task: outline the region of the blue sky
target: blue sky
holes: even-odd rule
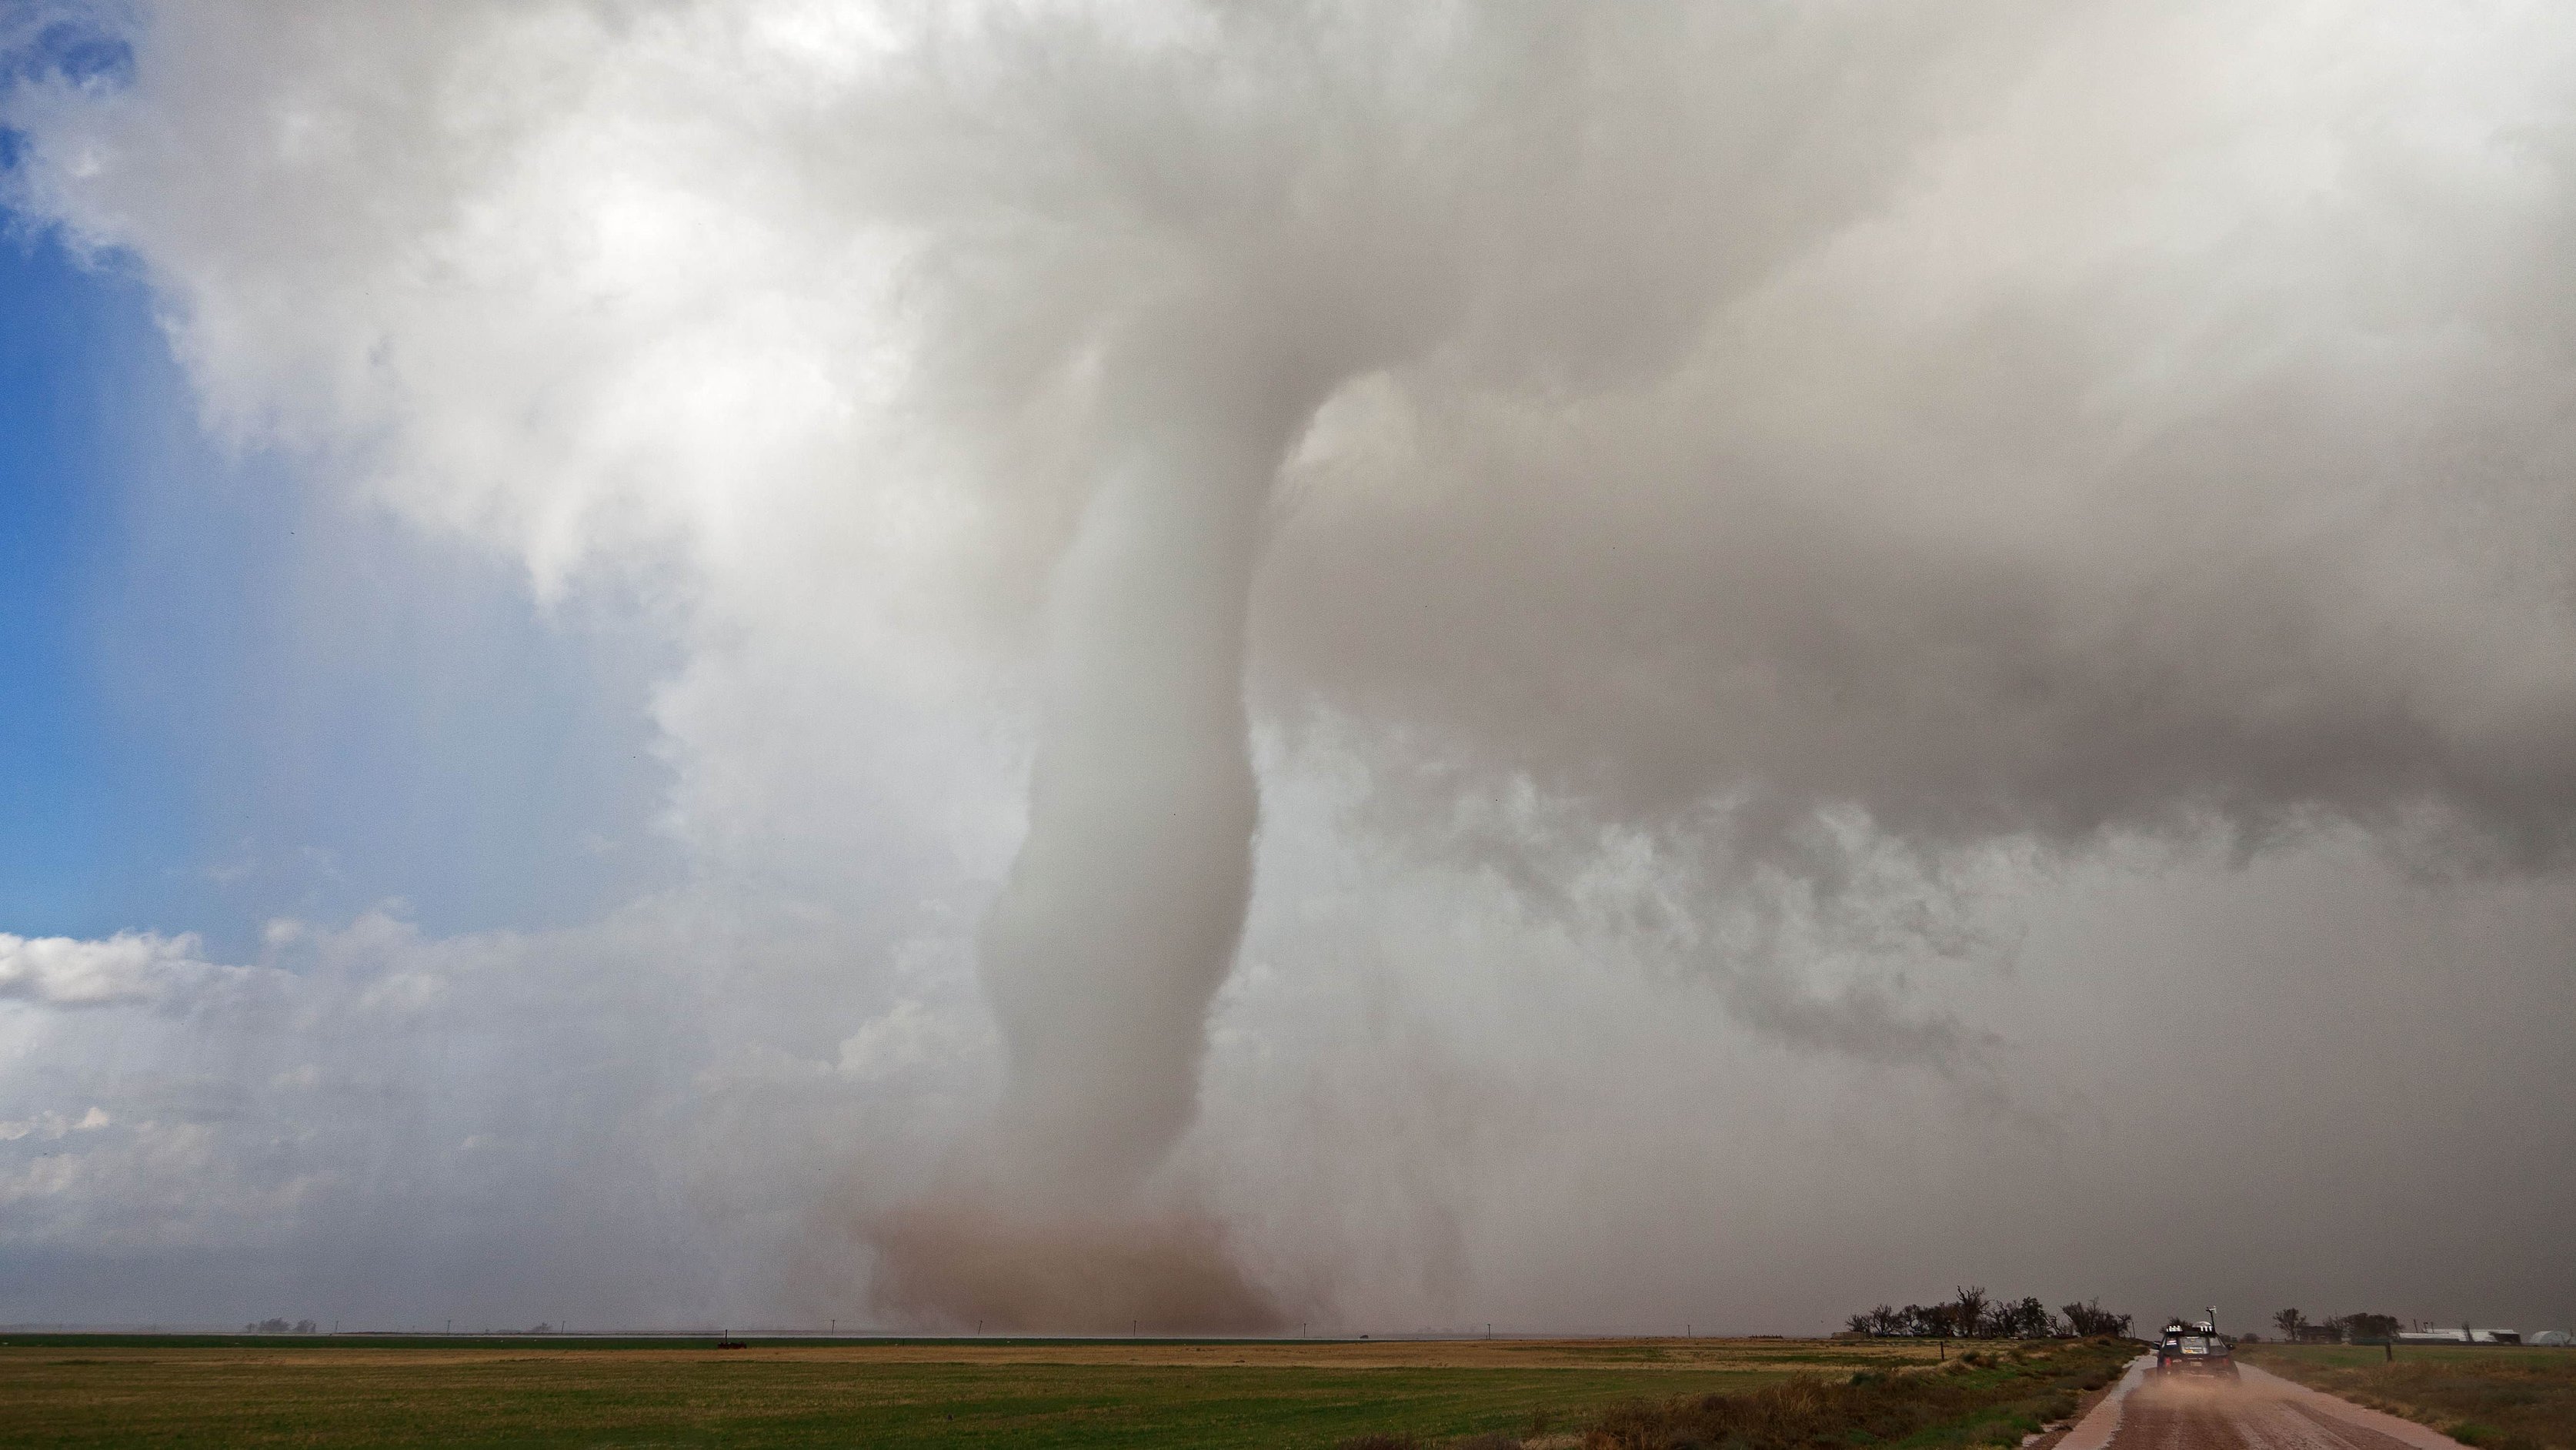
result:
[[[330,921],[390,900],[436,931],[554,924],[593,913],[668,867],[648,828],[658,777],[642,715],[653,653],[637,631],[590,617],[542,618],[510,566],[301,486],[290,460],[229,454],[202,436],[186,386],[155,324],[148,288],[113,258],[88,263],[15,216],[0,247],[0,666],[10,683],[0,702],[0,932],[94,936],[126,928],[204,931],[219,951],[250,951],[262,920],[282,914]]]
[[[135,366],[157,346],[141,289],[131,281],[78,269],[54,242],[19,229],[0,247],[0,520],[0,662],[11,682],[0,704],[0,921],[21,934],[111,931],[144,906],[152,879],[182,864],[184,779],[176,761],[112,701],[98,658],[101,595],[120,558],[114,403],[120,377],[149,371]]]

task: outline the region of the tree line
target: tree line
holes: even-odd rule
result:
[[[2309,1321],[2299,1309],[2289,1308],[2277,1312],[2272,1318],[2283,1339],[2293,1342],[2342,1342],[2359,1343],[2382,1342],[2393,1339],[2402,1326],[2395,1316],[2363,1312],[2330,1317],[2320,1321]]]
[[[1848,1316],[1849,1332],[1870,1337],[1956,1338],[2025,1338],[2127,1336],[2132,1316],[2103,1310],[2097,1300],[2066,1304],[2054,1315],[2035,1295],[2012,1301],[1989,1295],[1982,1286],[1962,1286],[1954,1299],[1929,1305],[1909,1304],[1899,1309],[1886,1303]]]

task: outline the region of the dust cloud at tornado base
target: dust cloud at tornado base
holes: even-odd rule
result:
[[[668,622],[679,660],[655,698],[679,836],[706,891],[848,912],[850,997],[976,1067],[912,1128],[778,1134],[840,1163],[793,1261],[840,1258],[902,1318],[1103,1328],[1155,1311],[1176,1325],[1260,1322],[1302,1308],[1610,1323],[1718,1299],[1757,1323],[1977,1277],[2095,1293],[2099,1249],[2024,1205],[2076,1202],[2108,1223],[2188,1179],[2255,1216],[2217,1271],[2253,1289],[2288,1255],[2366,1294],[2368,1255],[2313,1242],[2302,1223],[2413,1223],[2451,1280],[2508,1288],[2540,1200],[2566,1196],[2569,1047],[2530,1024],[2567,1020],[2576,668],[2567,564],[2569,24],[2543,12],[2250,14],[2219,6],[1426,10],[1023,8],[814,24],[794,7],[449,9],[365,27],[321,9],[147,13],[130,88],[19,87],[23,203],[147,270],[217,428],[309,458],[320,486],[523,560],[539,597],[634,600]],[[2338,1091],[2464,1071],[2530,1107],[2540,1140],[2477,1129],[2421,1097],[2347,1111]],[[2476,1227],[2408,1207],[2407,1177],[2426,1163],[2505,1202]],[[2099,1291],[2147,1294],[2191,1265],[2151,1249]],[[924,883],[933,918],[854,908],[884,878]]]

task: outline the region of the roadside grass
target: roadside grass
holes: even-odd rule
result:
[[[2576,1350],[2548,1347],[2397,1346],[2393,1363],[2380,1346],[2293,1346],[2262,1344],[2238,1349],[2248,1362],[2320,1390],[2428,1425],[2480,1450],[2576,1450]]]
[[[1169,1345],[1103,1342],[782,1344],[727,1351],[650,1341],[627,1347],[549,1341],[368,1343],[349,1339],[120,1342],[114,1338],[10,1335],[0,1352],[0,1445],[463,1446],[806,1446],[810,1445],[1328,1447],[1371,1431],[1427,1443],[1527,1432],[1534,1424],[1573,1425],[1639,1396],[1741,1391],[1826,1366],[1902,1366],[1907,1359],[1809,1342],[1678,1341]]]
[[[1862,1371],[1840,1379],[1809,1375],[1746,1390],[1686,1395],[1613,1407],[1585,1430],[1580,1443],[1586,1450],[1821,1450],[1825,1446],[1859,1450],[1959,1450],[1977,1446],[2012,1446],[2073,1414],[2082,1393],[2106,1385],[2138,1351],[2133,1342],[2105,1339],[2069,1342],[2035,1341],[2014,1346],[1977,1348],[1937,1368],[1896,1372]]]

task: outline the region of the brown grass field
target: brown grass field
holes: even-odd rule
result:
[[[1249,1341],[779,1340],[719,1351],[708,1342],[636,1341],[0,1335],[0,1445],[472,1446],[635,1445],[1201,1446],[1328,1447],[1363,1433],[1442,1439],[1585,1424],[1615,1404],[1752,1389],[1803,1373],[1836,1376],[1932,1360],[1934,1345],[1759,1339]]]
[[[2576,1349],[2540,1347],[2398,1346],[2393,1362],[2379,1346],[2306,1346],[2254,1345],[2240,1349],[2250,1362],[2318,1389],[2422,1423],[2482,1450],[2576,1450]]]

